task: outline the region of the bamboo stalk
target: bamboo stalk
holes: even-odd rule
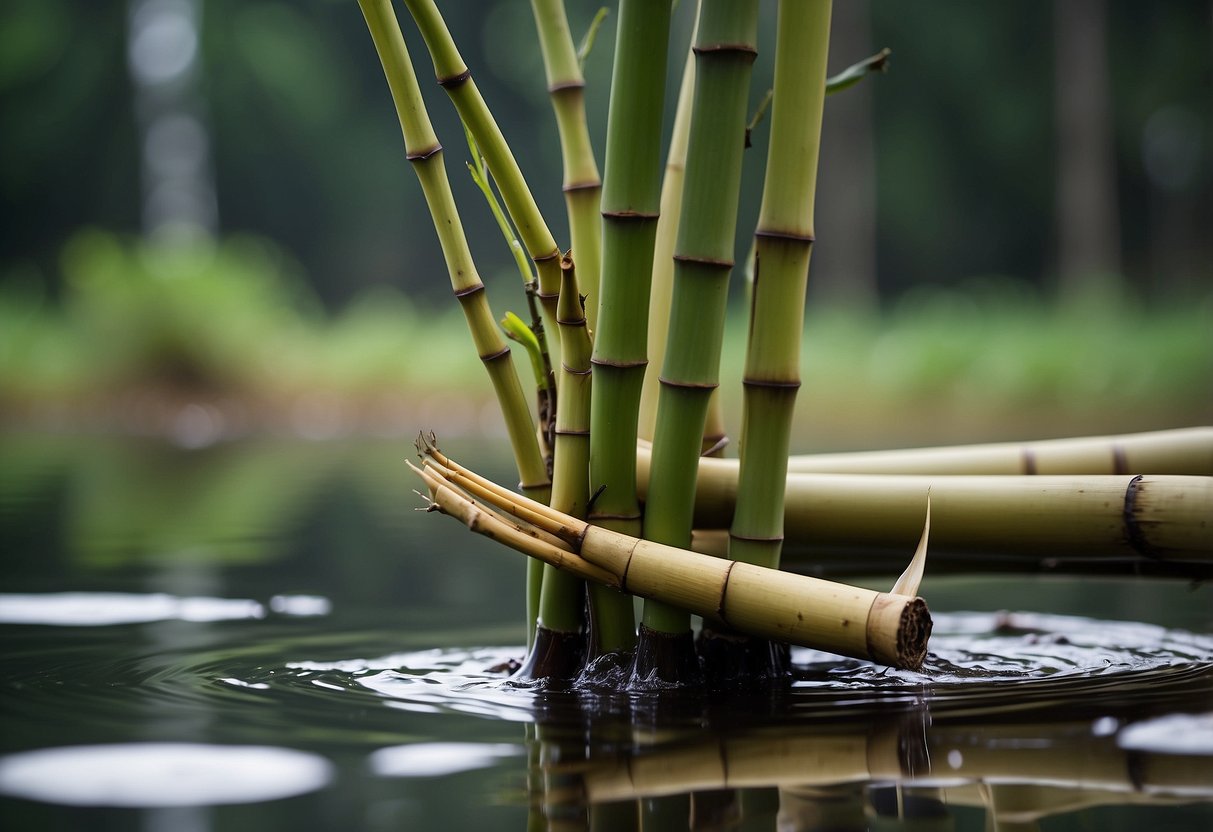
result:
[[[528,405],[507,346],[497,329],[484,286],[475,268],[449,185],[441,147],[431,126],[403,38],[389,0],[359,0],[388,81],[401,125],[407,157],[419,179],[435,225],[454,292],[462,308],[477,352],[489,375],[502,410],[524,492],[545,501],[550,484]]]
[[[798,557],[861,550],[872,553],[905,551],[920,533],[923,500],[929,489],[932,503],[932,557],[950,554],[1080,558],[1213,562],[1213,478],[1196,476],[1060,475],[1015,476],[939,475],[789,474],[784,520],[788,550],[795,549]],[[736,495],[738,470],[726,460],[701,459],[695,510],[696,527],[711,528],[729,524]],[[642,456],[639,470],[643,496],[646,469]]]
[[[652,466],[644,528],[646,538],[684,548],[690,544],[695,484],[695,462],[700,452],[710,394],[717,384],[729,273],[731,273],[750,71],[756,53],[757,3],[703,0],[696,42],[696,79],[683,194],[683,215],[679,227],[669,334],[662,370]],[[671,634],[689,631],[689,619],[683,611],[647,602],[643,618],[646,629]]]
[[[404,0],[421,33],[431,57],[439,85],[445,89],[485,157],[518,234],[535,264],[538,278],[538,292],[549,328],[555,329],[556,305],[560,281],[560,251],[500,130],[480,93],[447,28],[434,0]]]
[[[430,488],[433,505],[461,519],[471,528],[528,555],[627,592],[716,619],[741,632],[901,667],[918,668],[924,659],[931,626],[930,615],[922,598],[892,595],[702,555],[593,526],[516,495],[500,496],[493,487],[482,485],[479,493],[493,497],[487,501],[500,512],[538,519],[565,541],[568,550],[553,546],[520,528],[504,531],[497,517],[477,508],[475,502],[453,486],[461,478],[475,482],[484,480],[470,471],[449,467],[444,458],[427,459],[420,474]]]
[[[682,194],[695,79],[695,52],[689,47],[686,54],[661,190],[658,224],[654,246],[647,340],[647,356],[652,367],[660,368],[664,361],[673,288],[674,254],[682,210]],[[658,372],[646,373],[643,383],[638,424],[640,438],[651,442],[655,431],[659,389]],[[692,47],[697,37],[699,4],[696,0],[696,23],[691,35]]]
[[[561,343],[562,358],[555,429],[555,450],[551,505],[552,509],[576,517],[583,517],[588,500],[590,361],[591,344],[581,303],[572,256],[566,253],[561,259],[562,281],[559,297],[557,321]],[[544,567],[540,598],[538,628],[546,631],[536,652],[551,654],[556,651],[548,643],[549,633],[574,634],[582,630],[581,581],[567,571],[549,565]],[[583,656],[561,658],[540,667],[528,660],[528,676],[571,676]]]
[[[599,214],[602,187],[587,126],[584,96],[585,82],[571,35],[563,0],[532,0],[532,11],[536,22],[547,81],[561,144],[563,164],[563,190],[573,252],[577,257],[579,290],[592,300],[586,310],[590,331],[597,331],[597,309],[600,287],[601,232]]]
[[[729,557],[778,569],[783,537],[783,504],[793,413],[800,382],[799,361],[810,256],[814,239],[814,205],[825,89],[831,9],[830,0],[793,0],[779,5],[770,137],[762,203],[755,238],[755,270],[744,376],[743,428],[741,437],[738,492],[730,535]]]
[[[807,473],[957,474],[997,474],[1020,475],[1045,474],[1175,474],[1213,476],[1213,425],[1141,433],[1035,441],[898,450],[792,456],[788,462],[788,472]]]
[[[659,195],[657,186],[666,56],[670,22],[670,4],[643,0],[624,0],[620,3],[617,43],[613,67],[602,206],[603,254],[598,326],[593,355],[594,377],[590,466],[591,487],[596,496],[589,520],[636,536],[641,530],[641,516],[636,494],[635,458],[630,449],[636,439],[640,390],[646,367],[647,315]],[[629,598],[603,598],[607,605],[596,612],[612,637],[603,649],[631,649],[635,641],[632,605]]]

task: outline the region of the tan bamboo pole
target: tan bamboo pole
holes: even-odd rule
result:
[[[635,595],[655,599],[676,608],[718,619],[737,631],[900,667],[919,668],[925,656],[931,625],[930,613],[921,598],[888,594],[703,555],[659,543],[642,540],[588,524],[517,495],[503,496],[485,485],[475,495],[502,512],[514,514],[564,539],[570,550],[564,551],[519,528],[509,531],[498,528],[497,518],[477,509],[472,500],[447,483],[483,479],[466,469],[452,469],[440,452],[428,459],[421,474],[431,490],[431,500],[445,512],[463,520],[470,528],[536,558]],[[584,568],[586,563],[595,567],[592,574]],[[614,579],[603,580],[602,569]]]
[[[1213,476],[1213,425],[1130,434],[1059,439],[1020,443],[1016,442],[897,450],[801,455],[789,457],[789,473],[977,474],[1031,475],[1036,474],[1177,474]]]
[[[1213,562],[1213,477],[1132,475],[1028,476],[790,474],[785,501],[785,544],[789,552],[824,554],[860,549],[874,553],[907,551],[921,531],[923,501],[929,488],[932,502],[932,554],[957,553],[1036,557],[1139,558],[1168,561]],[[696,528],[716,528],[729,524],[737,485],[736,468],[724,460],[700,459],[695,511]],[[642,495],[646,478],[645,460],[641,457],[638,467]]]

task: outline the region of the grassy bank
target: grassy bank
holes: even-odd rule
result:
[[[53,295],[36,275],[10,275],[0,283],[0,417],[9,426],[165,433],[192,441],[251,432],[289,432],[318,437],[358,432],[407,435],[424,425],[451,434],[497,433],[500,418],[457,308],[422,309],[386,285],[365,294],[336,314],[322,310],[287,257],[262,242],[245,238],[193,249],[156,249],[92,232],[77,238],[64,253],[59,291]],[[1111,291],[1069,308],[1051,304],[1020,284],[986,279],[958,289],[921,289],[904,296],[881,312],[809,308],[803,351],[803,385],[794,438],[797,449],[873,446],[1140,430],[1208,422],[1213,404],[1213,296],[1152,308]],[[736,305],[727,329],[720,377],[730,431],[738,433],[745,324]],[[496,287],[502,310],[513,295],[516,276],[504,276]],[[530,384],[530,369],[520,363],[520,376]]]

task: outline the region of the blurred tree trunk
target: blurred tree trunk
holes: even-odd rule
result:
[[[811,304],[842,304],[860,308],[871,308],[877,302],[875,165],[872,88],[882,81],[875,76],[826,99],[819,167],[817,227],[818,244],[814,245],[808,290]],[[833,5],[829,71],[833,74],[876,51],[872,43],[868,0],[851,0]]]
[[[1121,272],[1114,136],[1111,114],[1106,41],[1106,0],[1056,0],[1054,7],[1055,91],[1057,171],[1056,184],[1059,286],[1062,296],[1073,296],[1098,287],[1107,276]]]

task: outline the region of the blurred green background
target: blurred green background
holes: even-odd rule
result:
[[[9,427],[167,434],[188,447],[239,434],[284,431],[319,438],[359,431],[396,435],[428,425],[465,433],[498,432],[490,390],[465,335],[419,188],[407,164],[381,69],[354,0],[128,0],[8,0],[0,9],[0,409]],[[865,446],[1139,430],[1208,422],[1213,402],[1213,3],[939,1],[913,9],[887,0],[835,3],[832,72],[887,45],[893,50],[891,71],[827,101],[798,441],[801,447]],[[448,22],[559,240],[567,243],[556,133],[527,2],[446,3]],[[461,164],[466,154],[457,120],[439,88],[425,88],[473,248],[497,313],[524,306],[512,261]],[[604,134],[614,25],[609,17],[585,68],[591,133]],[[743,261],[757,213],[766,135],[761,126],[749,154],[736,254]],[[722,376],[735,431],[743,345],[744,291],[740,279]],[[754,100],[769,86],[774,3],[764,6],[763,53],[755,67]],[[675,53],[687,45],[693,2],[676,8]],[[431,73],[421,42],[407,18],[401,23],[423,79]],[[574,36],[584,31],[598,4],[569,4]],[[669,65],[669,98],[675,93],[681,59]]]

